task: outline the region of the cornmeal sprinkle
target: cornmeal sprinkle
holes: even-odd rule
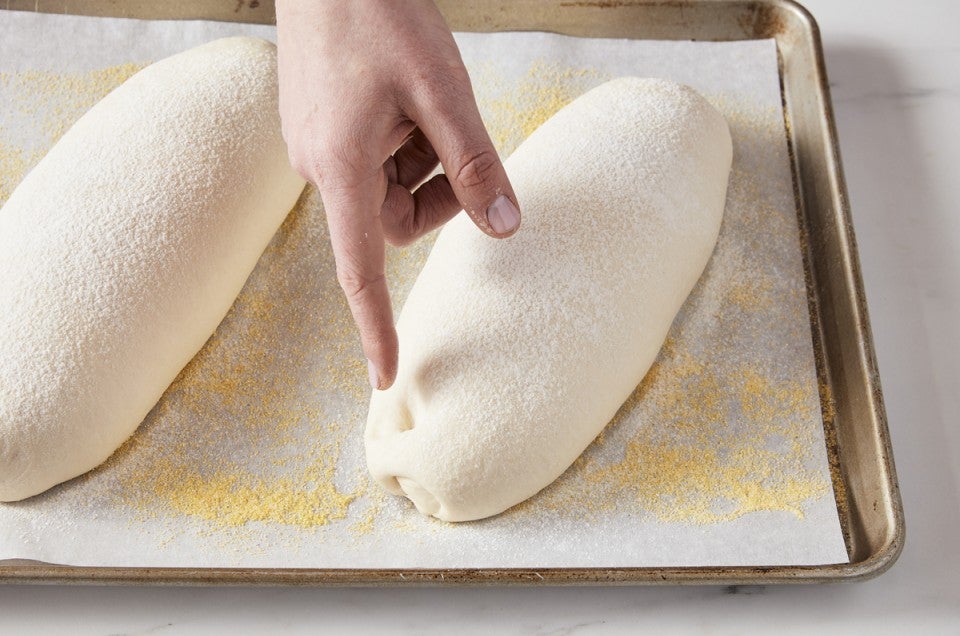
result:
[[[568,67],[541,60],[533,63],[517,85],[507,85],[494,66],[484,66],[473,73],[478,89],[478,105],[493,142],[500,154],[506,157],[543,123],[572,100],[593,86],[611,78],[594,70]]]
[[[315,530],[342,523],[358,538],[377,532],[423,532],[424,525],[397,513],[394,498],[373,487],[363,468],[362,434],[369,390],[355,328],[336,280],[322,208],[316,190],[308,188],[265,252],[236,302],[209,341],[174,381],[134,436],[101,467],[82,478],[97,495],[134,511],[139,519],[169,522],[172,542],[184,517],[215,533],[268,524]],[[783,373],[777,364],[779,342],[763,336],[771,325],[792,325],[785,342],[809,342],[805,311],[803,284],[771,268],[780,239],[797,234],[792,201],[769,200],[750,163],[751,147],[782,141],[783,129],[757,124],[767,116],[717,94],[710,99],[726,115],[734,136],[736,157],[728,195],[728,213],[715,256],[650,372],[610,424],[563,476],[539,495],[502,515],[498,522],[530,523],[532,517],[624,514],[670,522],[705,524],[724,522],[756,511],[779,511],[802,517],[805,503],[828,492],[831,483],[813,467],[822,450],[817,378]],[[23,118],[41,113],[40,140],[16,140],[0,129],[0,202],[74,120],[140,67],[127,64],[75,75],[32,72],[0,74],[0,85]],[[517,84],[504,81],[493,67],[471,69],[482,114],[498,151],[505,156],[565,103],[609,77],[597,71],[537,61]],[[387,274],[397,313],[433,245],[431,236],[405,249],[388,249]],[[457,526],[431,524],[434,531],[456,531]]]
[[[27,172],[27,167],[35,163],[32,157],[25,156],[24,151],[18,147],[12,147],[0,141],[0,205],[6,202],[15,187]]]
[[[331,448],[320,448],[316,459],[298,471],[295,477],[257,477],[241,464],[225,464],[211,474],[203,474],[170,460],[158,461],[151,469],[152,476],[144,475],[152,484],[153,494],[176,512],[200,518],[220,525],[236,527],[252,522],[270,522],[309,528],[344,519],[355,495],[341,493],[333,485],[336,454]]]

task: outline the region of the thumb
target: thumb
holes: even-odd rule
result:
[[[500,238],[512,235],[519,228],[521,217],[518,202],[505,170],[485,128],[467,79],[466,89],[442,96],[421,105],[418,125],[437,153],[454,196],[479,228],[489,235]]]

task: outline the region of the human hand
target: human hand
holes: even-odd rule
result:
[[[280,107],[283,130],[293,168],[318,187],[326,212],[339,281],[359,330],[373,388],[385,389],[392,385],[397,373],[398,344],[384,271],[385,241],[403,246],[446,222],[463,208],[481,230],[493,237],[504,238],[515,232],[521,221],[516,198],[477,109],[469,78],[449,28],[431,0],[351,0],[345,3],[308,0],[277,0]],[[445,172],[422,183],[439,163]]]

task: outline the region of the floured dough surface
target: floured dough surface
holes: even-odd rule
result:
[[[464,214],[445,226],[398,319],[401,364],[395,385],[372,396],[365,438],[370,474],[391,492],[408,496],[420,511],[451,522],[494,515],[538,492],[561,474],[605,426],[649,369],[679,308],[699,278],[713,250],[721,221],[732,154],[729,131],[723,117],[692,89],[663,80],[622,78],[597,87],[565,107],[527,139],[505,163],[524,215],[520,231],[508,240],[492,240],[476,230]]]
[[[243,37],[219,40],[161,61],[136,74],[82,117],[15,190],[0,212],[0,423],[0,501],[26,498],[97,466],[129,437],[177,374],[196,353],[223,318],[270,239],[302,191],[304,183],[289,166],[278,115],[275,47],[266,41]]]

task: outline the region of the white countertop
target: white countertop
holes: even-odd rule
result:
[[[844,585],[747,588],[645,588],[386,590],[92,588],[0,586],[0,633],[153,634],[283,632],[432,633],[594,634],[633,632],[639,627],[706,633],[844,631],[853,626],[875,633],[960,633],[960,422],[960,229],[960,170],[960,51],[956,34],[960,5],[949,0],[847,2],[806,0],[822,31],[837,121],[907,523],[907,545],[894,568],[871,582]]]

